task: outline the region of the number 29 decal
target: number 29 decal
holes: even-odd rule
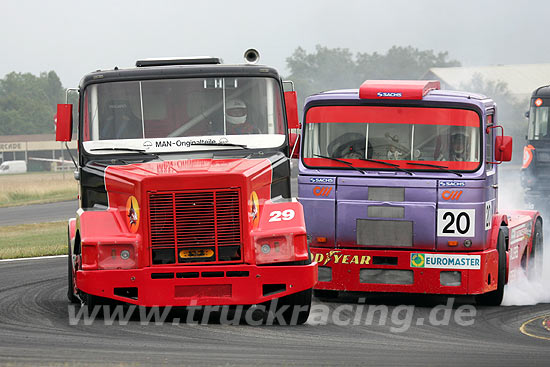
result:
[[[437,236],[442,237],[471,237],[475,236],[475,209],[438,209],[437,228]]]
[[[295,211],[292,209],[287,209],[283,211],[272,211],[269,215],[270,217],[269,222],[275,222],[292,220],[295,216]]]

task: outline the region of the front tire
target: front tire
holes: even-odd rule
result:
[[[499,230],[497,246],[499,262],[498,261],[497,289],[493,291],[483,294],[476,296],[476,302],[481,305],[494,306],[499,306],[502,302],[503,297],[504,293],[504,289],[506,278],[506,259],[505,236],[503,229]]]
[[[277,304],[276,311],[280,310],[283,307],[288,306],[287,310],[282,313],[283,318],[286,325],[300,325],[306,322],[309,316],[311,308],[312,293],[312,289],[308,289],[301,292],[296,293],[279,298]]]
[[[338,298],[339,294],[339,292],[335,290],[334,290],[317,289],[313,291],[313,295],[317,298],[322,299],[334,299]]]
[[[71,242],[69,229],[68,232],[68,284],[67,297],[70,303],[76,304],[81,302],[78,298],[74,293],[74,275],[72,259]]]

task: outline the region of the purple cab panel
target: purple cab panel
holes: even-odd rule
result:
[[[322,237],[326,238],[326,242],[316,244],[319,246],[335,247],[335,230],[336,214],[335,210],[336,194],[336,177],[316,177],[300,176],[298,179],[298,193],[299,201],[303,204],[308,235],[312,238]]]
[[[453,251],[482,249],[487,241],[488,230],[492,227],[491,219],[497,208],[496,195],[495,175],[490,175],[484,180],[470,180],[466,179],[452,180],[440,180],[438,190],[437,233],[438,237],[437,249],[441,251]],[[458,186],[449,187],[444,184],[450,181]],[[473,241],[469,246],[465,246],[464,240]],[[456,246],[449,246],[449,241],[457,242]]]
[[[299,187],[299,198],[304,207],[308,233],[316,247],[367,248],[392,248],[449,251],[468,251],[483,248],[487,239],[487,232],[491,227],[491,219],[496,207],[494,188],[492,188],[493,176],[489,176],[486,181],[461,178],[453,179],[433,179],[413,178],[403,179],[372,177],[302,176],[298,177]],[[321,243],[317,242],[318,237],[327,239]]]
[[[336,225],[337,229],[336,238],[337,245],[341,247],[366,247],[435,249],[435,217],[437,181],[433,180],[427,180],[367,178],[338,178],[337,194]]]

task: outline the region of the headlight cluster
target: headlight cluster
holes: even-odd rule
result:
[[[308,255],[307,246],[307,239],[305,235],[295,235],[291,233],[286,235],[280,235],[260,237],[256,237],[254,240],[255,244],[256,260],[256,264],[262,264],[284,262],[289,262],[306,259]]]
[[[109,269],[129,269],[136,268],[137,259],[136,258],[136,252],[132,244],[99,244],[98,247],[99,250],[98,255],[98,268],[106,270]]]

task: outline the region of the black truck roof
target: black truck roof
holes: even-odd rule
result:
[[[278,72],[273,68],[262,65],[230,65],[211,63],[192,63],[194,64],[176,65],[171,64],[161,65],[144,65],[136,67],[120,69],[116,67],[110,70],[99,70],[86,74],[80,82],[81,90],[89,84],[106,82],[157,79],[164,79],[202,77],[204,78],[224,76],[231,77],[272,77],[280,80]]]
[[[538,88],[533,92],[532,97],[532,98],[539,97],[550,97],[550,85],[545,85],[547,86],[542,86]]]

